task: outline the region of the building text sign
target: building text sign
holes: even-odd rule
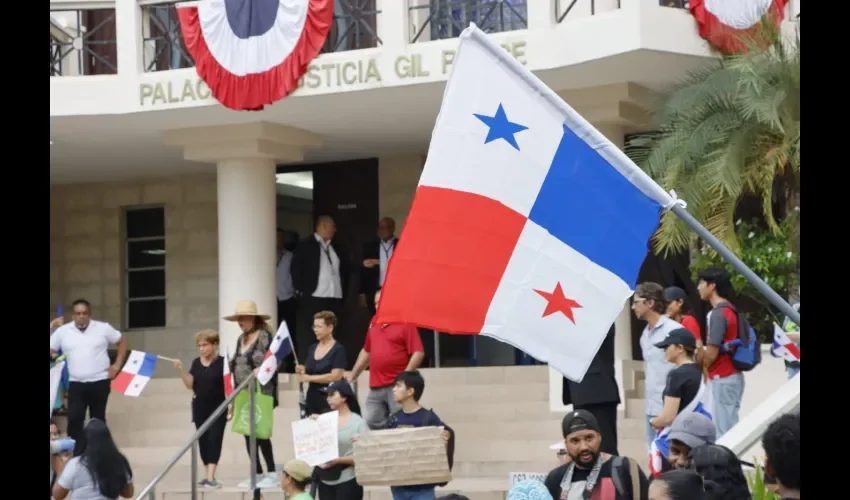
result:
[[[311,64],[293,95],[297,95],[302,90],[322,89],[343,90],[349,87],[369,87],[389,83],[400,83],[423,79],[430,79],[447,75],[454,59],[457,50],[443,50],[438,52],[430,51],[425,53],[417,52],[399,55],[388,65],[386,59],[380,56],[364,57],[345,61]],[[141,107],[206,101],[212,98],[210,90],[200,78],[193,76],[183,80],[139,84],[139,102]],[[515,41],[501,44],[503,48],[522,64],[526,64],[526,41]]]

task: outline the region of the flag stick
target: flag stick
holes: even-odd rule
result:
[[[674,203],[670,210],[676,215],[692,230],[711,247],[753,286],[784,314],[800,326],[800,314],[784,299],[749,268],[727,247],[692,216],[681,203]]]
[[[165,361],[174,362],[179,361],[176,359],[163,356],[157,355],[157,358]]]

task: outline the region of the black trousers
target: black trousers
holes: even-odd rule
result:
[[[601,439],[600,451],[611,455],[618,456],[617,417],[617,403],[601,403],[603,404],[575,405],[574,409],[583,409],[588,411],[595,416],[600,427],[602,441]]]
[[[336,485],[328,485],[318,481],[318,500],[363,500],[364,488],[357,483],[355,478],[350,480]]]
[[[198,441],[199,453],[203,465],[218,464],[222,451],[223,437],[225,432],[227,421],[225,412],[213,423],[201,437]],[[213,412],[199,412],[194,419],[196,429],[199,429],[206,421]]]
[[[284,321],[290,333],[290,337],[294,339],[296,324],[296,318],[297,302],[294,297],[287,300],[277,302],[278,328]],[[291,354],[283,362],[279,372],[294,373],[294,359]]]
[[[343,299],[309,297],[303,296],[298,299],[298,304],[296,318],[296,330],[293,339],[299,362],[303,364],[306,357],[307,349],[313,344],[317,342],[315,335],[312,328],[313,324],[313,317],[316,313],[325,310],[333,311],[339,322],[343,307]]]
[[[70,382],[68,392],[68,435],[76,441],[74,452],[74,456],[79,456],[83,451],[85,447],[83,436],[83,431],[87,410],[91,418],[106,421],[106,410],[108,398],[110,391],[110,379],[105,379],[97,382]]]
[[[267,468],[267,472],[271,473],[275,472],[275,464],[272,446],[270,439],[261,439],[257,438],[256,442],[258,449],[266,463]],[[263,474],[263,469],[260,462],[258,453],[256,468],[256,474]],[[249,457],[251,452],[250,445],[250,436],[245,436],[246,447]]]

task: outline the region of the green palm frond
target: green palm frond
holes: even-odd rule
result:
[[[773,207],[777,179],[790,175],[799,182],[800,148],[800,56],[799,33],[794,40],[783,40],[778,31],[766,25],[760,39],[773,42],[767,49],[755,39],[746,54],[722,57],[708,66],[688,73],[684,78],[667,89],[666,98],[656,112],[657,131],[641,135],[631,141],[625,152],[665,189],[676,191],[679,197],[688,202],[688,210],[714,234],[734,250],[738,248],[734,227],[735,210],[744,195],[753,195],[760,199],[766,223],[774,231],[780,231]],[[674,215],[665,213],[654,239],[655,252],[662,253],[685,251],[694,236]]]

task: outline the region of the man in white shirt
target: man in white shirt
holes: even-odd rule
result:
[[[91,417],[106,421],[106,409],[110,388],[110,380],[119,373],[127,354],[127,345],[126,338],[107,323],[90,319],[91,308],[89,302],[84,299],[78,299],[72,305],[72,322],[59,327],[50,337],[50,351],[51,359],[56,358],[60,350],[65,357],[70,381],[68,392],[68,436],[76,440],[75,457],[82,451],[83,426],[86,419],[87,409]],[[108,349],[109,345],[118,345],[117,357],[114,364],[110,364]]]
[[[336,224],[330,216],[320,216],[317,220],[314,234],[300,242],[293,256],[291,271],[292,280],[298,302],[298,308],[296,316],[296,331],[293,340],[300,360],[304,359],[308,346],[317,342],[312,327],[315,313],[325,310],[332,311],[340,318],[343,311],[343,304],[349,281],[349,254],[334,238],[336,234]]]
[[[382,288],[386,275],[387,267],[399,240],[394,236],[395,228],[395,222],[392,218],[386,217],[379,221],[377,232],[377,238],[364,244],[363,249],[363,262],[360,271],[360,290],[359,302],[361,307],[368,308],[372,316],[376,313],[375,293]]]
[[[664,288],[659,284],[652,282],[643,282],[636,287],[631,307],[637,319],[648,322],[640,338],[640,344],[645,366],[645,406],[646,422],[645,426],[648,445],[655,439],[656,431],[649,422],[663,410],[663,395],[666,384],[667,373],[676,365],[667,361],[663,349],[654,346],[664,340],[672,330],[683,328],[681,324],[666,316],[666,302],[664,298]]]

